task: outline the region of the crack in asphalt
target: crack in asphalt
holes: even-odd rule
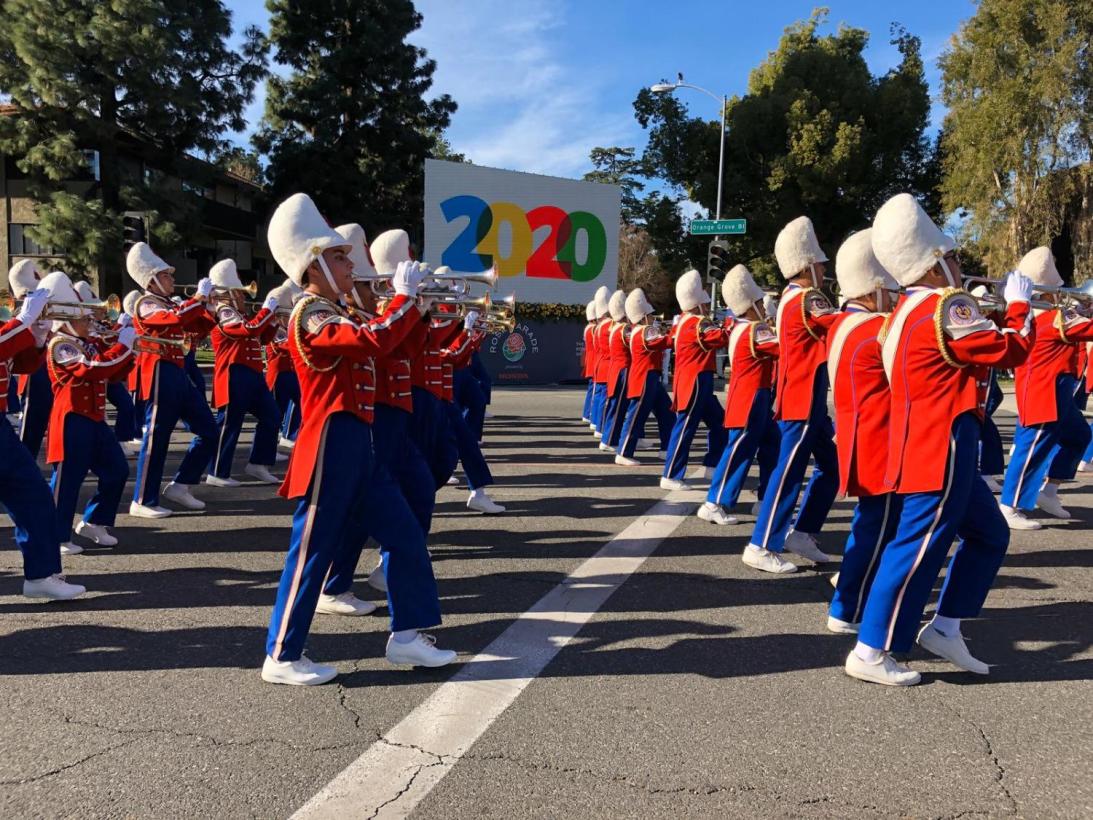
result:
[[[984,729],[976,722],[949,704],[939,699],[936,703],[975,730],[985,749],[986,755],[994,769],[993,779],[997,784],[1009,805],[1010,813],[1019,814],[1018,802],[1004,781],[1005,773],[1005,768],[1001,763],[990,738]]]
[[[96,758],[137,742],[138,738],[133,738],[107,747],[71,763],[63,765],[51,770],[30,777],[7,780],[0,780],[0,786],[15,785],[25,785],[49,778],[76,767]]]
[[[368,816],[368,820],[374,820],[383,809],[397,802],[409,792],[419,775],[426,769],[449,765],[453,761],[461,759],[455,756],[449,756],[439,755],[413,744],[404,744],[391,741],[381,736],[377,741],[396,748],[409,749],[436,759],[432,762],[420,764],[416,766],[406,783],[394,796],[375,807]]]

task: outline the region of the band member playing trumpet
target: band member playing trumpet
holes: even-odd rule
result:
[[[607,400],[604,413],[604,421],[599,449],[608,452],[613,452],[617,449],[629,404],[627,375],[630,363],[629,334],[626,311],[626,294],[621,290],[616,290],[609,299],[609,312],[612,321],[608,337],[607,357],[609,361],[607,379]]]
[[[279,446],[291,450],[294,446],[300,422],[300,388],[287,347],[288,336],[287,319],[295,300],[303,291],[287,278],[283,284],[273,289],[269,295],[277,299],[276,318],[277,325],[273,337],[265,344],[265,374],[267,386],[274,396],[281,418]]]
[[[584,400],[581,421],[591,424],[594,386],[595,354],[596,309],[594,299],[586,305],[586,316],[587,322],[583,332],[582,373],[587,381],[587,387]]]
[[[22,408],[19,438],[36,460],[47,430],[52,407],[53,395],[49,377],[44,362],[36,371],[20,373],[17,379],[19,395]],[[25,259],[14,264],[9,273],[9,285],[13,299],[21,299],[37,288],[43,277],[33,260]]]
[[[275,320],[278,301],[275,295],[269,294],[254,318],[246,318],[244,291],[234,260],[226,259],[218,262],[210,269],[209,277],[218,296],[213,312],[217,323],[211,334],[215,356],[213,398],[219,432],[216,454],[210,463],[206,484],[222,487],[233,487],[240,483],[230,476],[235,450],[245,417],[249,413],[257,419],[250,456],[243,472],[263,483],[274,484],[280,482],[269,470],[276,460],[280,416],[276,402],[263,377],[262,345],[272,340],[277,328]]]
[[[651,323],[654,310],[640,287],[627,294],[625,305],[627,317],[632,327],[629,338],[630,364],[627,372],[626,393],[628,404],[615,463],[621,466],[636,466],[640,464],[633,456],[635,452],[644,442],[643,434],[648,417],[652,413],[657,421],[659,449],[666,452],[675,419],[671,409],[671,401],[661,381],[663,353],[671,347],[671,337],[661,325]]]
[[[205,398],[187,378],[183,368],[185,332],[206,332],[216,323],[204,306],[213,289],[212,281],[204,278],[198,283],[195,297],[177,305],[171,298],[174,292],[174,268],[158,257],[145,242],[132,245],[127,257],[127,269],[130,276],[145,292],[135,302],[133,320],[138,334],[160,340],[143,349],[139,357],[141,394],[146,398],[145,432],[137,466],[133,501],[130,506],[130,515],[147,518],[162,518],[170,515],[172,511],[159,505],[161,480],[171,434],[180,419],[186,422],[194,436],[174,478],[163,490],[162,497],[191,510],[202,510],[206,505],[191,494],[190,487],[198,483],[215,450],[217,429]]]
[[[134,328],[128,326],[118,332],[116,342],[110,344],[92,335],[92,319],[88,308],[67,307],[51,308],[54,317],[53,334],[47,349],[47,368],[55,391],[46,459],[54,468],[51,485],[57,513],[57,528],[63,554],[82,553],[82,548],[72,542],[72,524],[82,484],[89,471],[98,478],[97,486],[74,533],[103,546],[115,546],[118,540],[109,530],[114,524],[122,493],[130,472],[120,443],[104,419],[108,383],[121,383],[133,363]],[[63,278],[49,285],[52,297],[63,302],[80,301],[77,291],[62,273]]]
[[[607,401],[607,381],[610,362],[608,353],[610,330],[612,323],[609,306],[610,292],[606,286],[600,286],[594,296],[596,326],[593,333],[593,388],[592,413],[590,426],[597,439],[601,437],[603,426],[603,418]]]

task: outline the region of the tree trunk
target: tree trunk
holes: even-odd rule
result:
[[[120,194],[120,164],[116,139],[117,129],[117,113],[116,86],[107,82],[102,88],[100,95],[101,142],[98,147],[100,164],[100,197],[106,210],[120,216],[121,209]],[[121,249],[116,247],[105,247],[100,249],[98,264],[99,294],[124,292],[123,274]]]

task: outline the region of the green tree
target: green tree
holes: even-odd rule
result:
[[[104,3],[91,0],[5,0],[0,11],[0,87],[15,108],[14,116],[0,117],[0,152],[15,157],[37,207],[38,225],[29,232],[35,241],[67,250],[66,267],[75,273],[95,267],[107,270],[109,287],[121,284],[121,212],[128,210],[157,210],[152,226],[156,240],[168,245],[185,239],[195,223],[193,202],[166,181],[184,167],[186,151],[214,155],[225,145],[224,129],[242,130],[246,124],[242,114],[264,69],[266,47],[258,29],[247,29],[239,52],[228,48],[232,16],[220,0],[191,0],[185,3],[139,0]],[[168,173],[148,176],[121,163],[121,144],[144,157],[146,165]],[[98,151],[99,182],[93,181],[88,152]],[[81,179],[88,184],[67,186],[64,182]]]
[[[1089,0],[981,0],[976,14],[963,25],[940,60],[943,76],[942,97],[948,108],[943,139],[944,178],[941,187],[945,209],[964,212],[967,238],[979,244],[992,276],[1010,269],[1029,248],[1050,242],[1062,233],[1068,205],[1083,179],[1076,166],[1089,162],[1093,148],[1093,55],[1089,46],[1093,31],[1093,2]]]
[[[843,26],[834,34],[820,35],[827,11],[820,8],[806,21],[787,27],[777,48],[750,75],[747,94],[728,100],[722,215],[747,217],[748,235],[732,239],[737,258],[772,283],[780,280],[771,254],[776,233],[794,216],[810,215],[830,258],[848,233],[868,226],[877,207],[892,194],[906,190],[921,197],[929,210],[936,214],[937,161],[935,147],[925,135],[930,105],[919,40],[894,24],[891,38],[903,57],[896,68],[878,77],[871,75],[863,55],[869,35],[861,29]],[[650,132],[644,159],[654,173],[686,191],[689,198],[712,212],[716,198],[720,123],[692,117],[677,96],[640,91],[634,104],[637,120]]]
[[[415,234],[423,219],[423,160],[442,152],[437,140],[457,107],[448,94],[426,100],[436,65],[420,48],[406,42],[406,37],[419,27],[422,19],[410,0],[361,0],[349,4],[340,0],[266,0],[271,15],[270,36],[276,61],[292,70],[288,77],[271,77],[268,82],[266,113],[254,144],[268,159],[267,173],[273,198],[279,198],[298,190],[308,191],[331,220],[360,222],[370,236],[388,228],[403,227]]]

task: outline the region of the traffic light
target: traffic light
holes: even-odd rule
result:
[[[723,280],[729,268],[728,240],[714,239],[709,242],[707,273],[707,279],[719,281]]]
[[[125,212],[123,216],[123,245],[126,252],[136,243],[146,241],[147,235],[144,214],[140,212]]]

